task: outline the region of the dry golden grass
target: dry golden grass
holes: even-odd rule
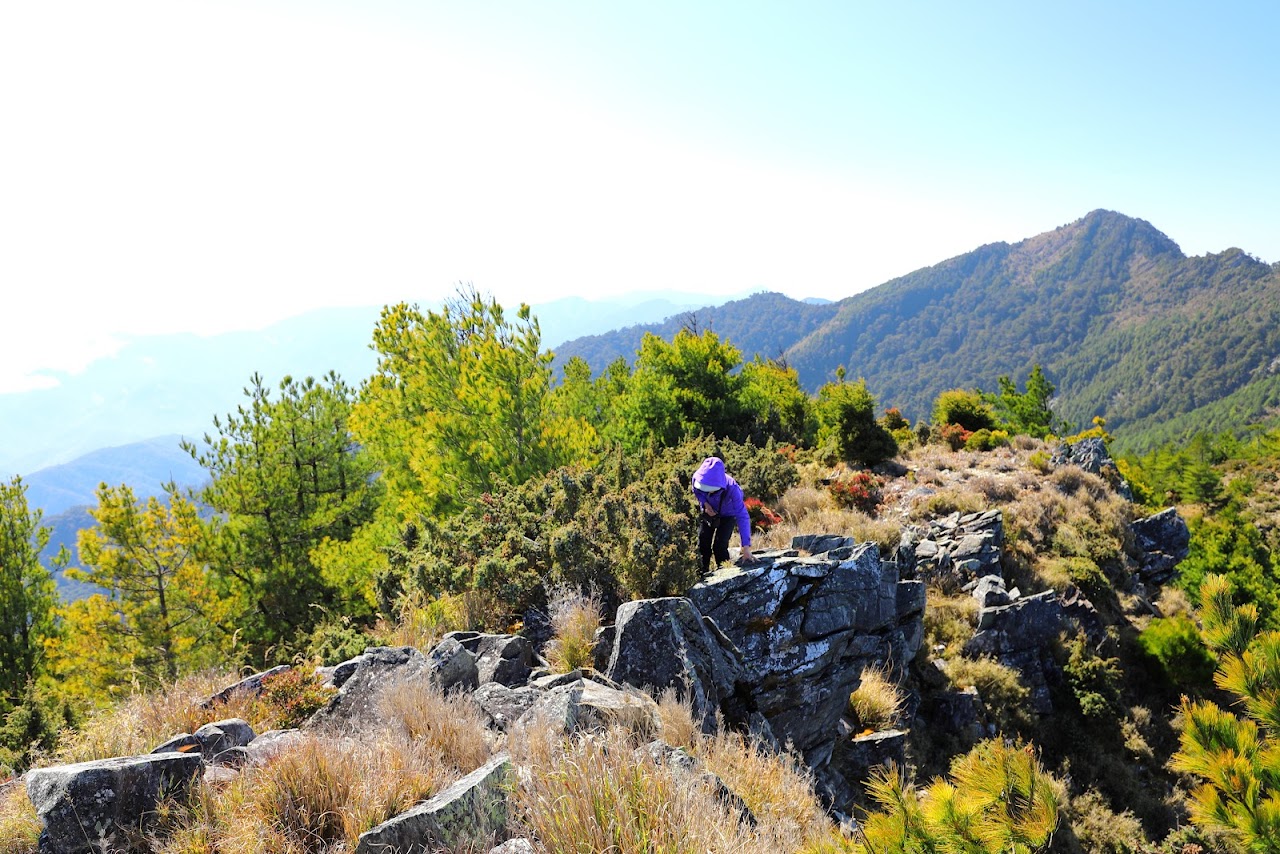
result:
[[[757,548],[788,548],[794,536],[802,534],[820,533],[851,537],[860,542],[876,542],[883,553],[897,546],[901,537],[902,523],[888,519],[875,519],[855,509],[840,509],[829,503],[810,511],[795,521],[785,521],[774,526],[759,536],[755,544]]]
[[[0,850],[9,854],[36,854],[38,847],[38,840],[42,827],[33,807],[26,794],[25,787],[18,783],[0,794]]]
[[[872,667],[863,671],[858,687],[849,696],[849,707],[860,726],[878,731],[897,727],[906,702],[905,695],[886,669],[882,667]]]
[[[430,796],[461,775],[427,744],[389,737],[368,741],[308,737],[289,745],[266,766],[249,769],[224,788],[203,786],[174,831],[156,849],[159,854],[310,854],[351,850],[360,834]]]
[[[776,503],[774,508],[785,521],[796,525],[810,515],[823,510],[832,509],[834,504],[827,489],[811,486],[796,486],[787,490]]]
[[[191,733],[204,724],[223,719],[239,717],[258,727],[261,723],[260,705],[251,697],[239,696],[208,710],[200,709],[201,702],[242,677],[232,673],[206,672],[179,679],[176,684],[166,689],[133,696],[113,707],[95,713],[86,720],[80,728],[60,745],[54,757],[57,762],[69,763],[146,753],[178,733]]]
[[[585,594],[568,586],[552,589],[548,605],[553,636],[544,649],[544,655],[553,672],[565,673],[592,665],[596,631],[602,619],[603,606],[598,596]]]
[[[475,703],[463,695],[444,696],[438,689],[423,681],[409,681],[389,688],[383,696],[383,710],[394,729],[407,742],[411,742],[439,755],[443,761],[465,772],[475,769],[489,759],[490,745],[484,716]]]
[[[917,500],[910,509],[908,515],[914,521],[925,521],[954,513],[967,514],[985,511],[990,506],[984,498],[967,487],[953,486],[945,487],[932,494]]]
[[[587,739],[567,740],[556,730],[529,730],[512,740],[514,761],[530,769],[515,793],[520,823],[539,840],[542,850],[572,852],[742,852],[748,854],[797,850],[808,841],[828,837],[832,826],[819,806],[809,779],[796,771],[790,758],[769,753],[731,733],[706,737],[693,724],[689,707],[668,696],[660,702],[664,742],[687,749],[744,801],[759,824],[751,829],[729,805],[719,801],[710,781],[680,774],[668,766],[658,766],[644,751],[636,752],[642,741],[617,730]]]
[[[974,635],[978,603],[970,594],[950,595],[937,588],[930,588],[927,592],[927,603],[924,614],[925,648],[945,647],[944,657],[959,656],[960,648]]]
[[[491,609],[487,598],[479,592],[473,591],[457,595],[446,594],[434,599],[419,595],[409,595],[402,603],[394,623],[380,622],[372,634],[385,646],[407,646],[422,650],[432,649],[446,633],[453,631],[480,629],[484,626],[486,615]]]

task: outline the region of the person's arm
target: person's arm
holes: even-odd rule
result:
[[[739,560],[748,561],[753,560],[751,545],[751,525],[750,514],[746,507],[744,497],[740,487],[735,484],[732,488],[735,493],[734,497],[738,500],[735,515],[739,532],[741,548]]]

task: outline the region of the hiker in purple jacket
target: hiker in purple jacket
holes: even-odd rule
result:
[[[692,490],[701,510],[698,542],[701,572],[705,575],[709,571],[712,554],[718,564],[729,559],[728,545],[735,521],[739,532],[741,547],[740,561],[752,561],[751,542],[751,522],[742,491],[737,482],[726,473],[723,461],[717,457],[707,457],[693,475]]]

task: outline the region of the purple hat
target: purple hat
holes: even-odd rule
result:
[[[702,463],[693,476],[693,486],[697,489],[704,492],[713,492],[723,488],[727,485],[727,478],[723,461],[717,457],[707,457]]]

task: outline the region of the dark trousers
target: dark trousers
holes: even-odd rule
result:
[[[734,517],[712,516],[702,512],[700,521],[698,543],[701,573],[706,574],[710,568],[710,560],[714,552],[717,564],[729,560],[728,544],[736,525]]]

